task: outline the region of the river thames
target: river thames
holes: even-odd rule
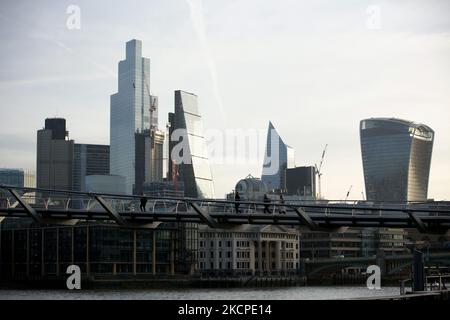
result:
[[[101,300],[105,299],[120,300],[229,300],[320,300],[341,299],[370,298],[378,296],[386,296],[399,295],[399,287],[384,287],[379,290],[370,290],[365,287],[337,286],[332,286],[326,287],[318,286],[316,287],[301,287],[259,288],[205,289],[173,289],[111,290],[0,290],[0,300]]]

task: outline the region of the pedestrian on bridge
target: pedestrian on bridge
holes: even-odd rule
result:
[[[264,213],[268,213],[269,214],[271,213],[269,207],[269,206],[271,202],[271,201],[267,194],[264,194]]]
[[[141,194],[143,196],[140,199],[140,209],[143,213],[144,212],[146,211],[146,207],[147,199],[144,195],[143,191]]]
[[[280,206],[279,209],[279,213],[282,214],[286,214],[286,207],[284,206],[285,202],[282,194],[280,192],[279,202]]]
[[[239,210],[239,206],[240,206],[239,202],[241,198],[240,197],[239,192],[236,191],[235,196],[235,209],[236,213],[240,213],[241,211]]]

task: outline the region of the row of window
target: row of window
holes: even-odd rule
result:
[[[239,259],[250,259],[251,253],[250,251],[237,251],[235,256]],[[282,252],[284,251],[280,252],[281,256],[281,259],[294,259],[294,252]],[[218,253],[218,258],[223,258],[225,257],[230,259],[232,255],[232,251],[228,251],[224,252],[220,251]],[[207,252],[205,251],[199,251],[199,259],[203,259],[207,258]],[[210,251],[209,254],[209,258],[214,259],[215,257],[215,251]],[[271,256],[274,260],[276,257],[276,252],[272,251]],[[261,256],[263,257],[261,258],[266,258],[266,253],[267,252],[263,251]],[[254,257],[258,259],[258,252],[254,252]],[[298,259],[298,253],[295,253],[295,258]]]
[[[234,233],[226,232],[199,232],[199,237],[202,238],[241,238],[246,239],[250,238],[253,239],[257,239],[259,235],[260,234],[256,232],[248,233],[238,232]],[[298,236],[294,234],[278,233],[262,233],[261,236],[265,238],[289,239],[297,239]]]
[[[238,251],[236,254],[238,259],[239,258],[245,258],[249,259],[250,257],[250,252],[248,251]]]
[[[278,234],[268,233],[262,233],[261,236],[261,238],[269,238],[286,239],[290,239],[297,240],[298,238],[298,236],[296,235],[287,234],[283,233]]]
[[[231,258],[231,251],[223,252],[219,251],[218,254],[218,258],[224,258],[222,257],[226,256],[226,258]],[[206,258],[207,256],[207,252],[205,251],[199,251],[199,258]],[[214,251],[210,251],[210,255],[208,256],[211,258],[215,258]]]
[[[220,249],[221,248],[224,246],[229,248],[232,246],[232,242],[230,241],[217,241],[217,245]],[[243,247],[247,248],[250,247],[250,241],[236,241],[236,247]],[[202,248],[206,246],[206,241],[202,240],[198,242],[201,249]],[[215,246],[215,242],[210,240],[209,247],[211,247],[211,248]]]
[[[281,269],[297,269],[298,267],[298,262],[294,263],[295,262],[282,262],[281,265]],[[262,270],[266,270],[268,269],[267,266],[268,266],[266,262],[263,262],[262,265]],[[276,263],[274,262],[273,262],[269,265],[271,265],[271,269],[273,270],[277,269]],[[255,262],[255,269],[258,270],[259,268],[258,262]]]

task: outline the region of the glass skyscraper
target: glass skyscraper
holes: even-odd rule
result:
[[[294,149],[284,143],[271,122],[269,122],[265,155],[261,180],[267,185],[269,190],[286,190],[286,168],[295,168],[295,156]]]
[[[176,183],[178,180],[183,182],[185,196],[199,198],[214,198],[214,188],[203,129],[201,116],[198,109],[197,96],[194,94],[178,90],[175,93],[175,113],[169,114],[170,132],[169,178]],[[181,158],[178,161],[174,159],[174,155]],[[176,149],[181,146],[185,148]]]
[[[106,145],[82,144],[74,144],[73,174],[72,183],[73,185],[72,190],[77,191],[85,191],[85,184],[86,176],[95,175],[109,175],[110,146]]]
[[[150,59],[142,57],[142,42],[134,39],[126,43],[126,59],[119,62],[118,73],[118,92],[111,95],[110,130],[110,173],[126,177],[126,187],[127,193],[131,194],[135,186],[135,133],[140,133],[150,129],[150,125],[157,127],[157,98],[150,95]]]
[[[428,185],[434,137],[434,131],[426,125],[400,119],[378,118],[361,120],[360,127],[360,137],[367,201],[423,201],[427,200]]]

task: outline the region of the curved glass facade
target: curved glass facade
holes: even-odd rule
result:
[[[294,149],[284,143],[271,122],[269,122],[268,132],[266,144],[266,148],[264,161],[261,180],[268,186],[269,190],[284,190],[286,187],[286,169],[295,167],[295,156]]]
[[[398,119],[374,118],[362,120],[360,124],[360,134],[363,165],[367,200],[372,201],[423,201],[427,199],[428,185],[434,135],[434,131],[426,125]]]
[[[208,156],[206,142],[203,131],[202,120],[198,107],[197,96],[191,93],[178,90],[175,93],[175,113],[168,116],[171,123],[170,132],[171,137],[170,148],[170,161],[173,161],[172,153],[175,145],[178,144],[178,139],[171,134],[178,129],[183,129],[183,142],[186,138],[187,146],[186,150],[188,161],[181,163],[177,163],[177,167],[179,178],[184,184],[184,192],[186,197],[205,198],[214,198],[214,186]],[[178,179],[173,177],[173,172],[170,171],[169,176],[173,179]]]

